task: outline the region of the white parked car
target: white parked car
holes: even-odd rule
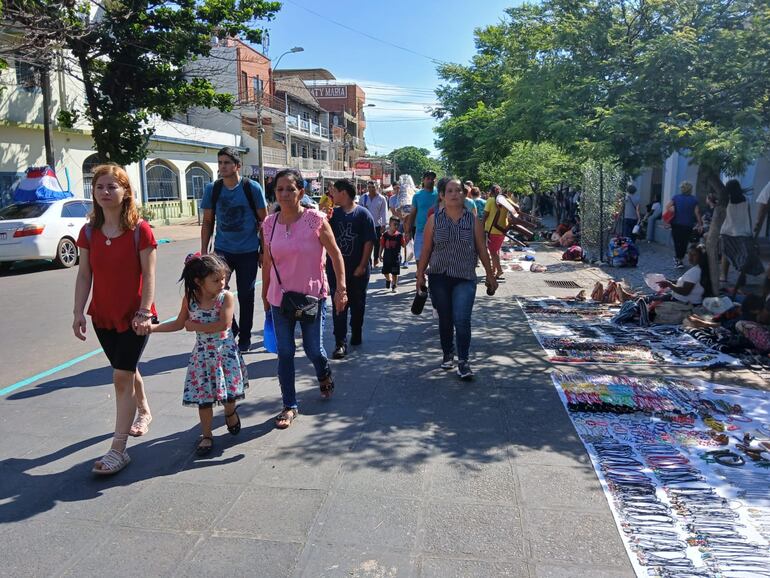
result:
[[[87,217],[92,211],[92,201],[81,199],[72,198],[50,202],[39,201],[26,203],[16,203],[0,209],[0,268],[9,269],[15,261],[28,260],[52,260],[58,265],[65,268],[74,266],[78,260],[78,250],[76,242],[81,229],[87,222]]]

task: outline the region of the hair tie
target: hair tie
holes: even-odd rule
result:
[[[195,252],[197,253],[191,253],[186,256],[184,263],[186,265],[192,261],[196,259],[200,259],[201,257],[201,253],[199,252]]]

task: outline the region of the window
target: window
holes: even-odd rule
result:
[[[92,182],[94,169],[100,164],[97,155],[94,154],[86,158],[82,165],[83,181],[83,188],[84,198],[88,199],[92,198],[92,192],[93,184]]]
[[[17,85],[27,91],[31,92],[39,89],[41,85],[40,70],[31,64],[15,58],[15,72]]]
[[[297,157],[298,155],[297,151],[297,147],[296,143],[291,143],[291,156],[293,157]]]
[[[71,202],[64,205],[62,211],[62,217],[69,218],[84,218],[88,215],[88,210],[85,204],[81,202]]]
[[[312,150],[311,148],[311,155],[313,159],[318,160],[319,156],[318,153],[319,153],[318,149],[313,148]]]
[[[301,154],[302,158],[308,158],[308,147],[303,145],[301,149]]]
[[[178,178],[176,174],[172,169],[158,161],[153,161],[146,170],[146,177],[149,201],[171,200],[175,200],[179,199],[179,187]]]
[[[246,72],[241,72],[241,84],[240,90],[241,92],[240,99],[243,103],[249,100],[248,86],[248,76]]]
[[[212,179],[210,174],[206,169],[199,165],[191,165],[186,172],[187,199],[202,199],[204,190],[206,184],[210,183]]]
[[[320,151],[321,155],[321,160],[326,161],[328,158],[328,154],[326,150],[322,150]]]
[[[263,91],[263,83],[259,76],[252,78],[253,86],[253,88],[255,95],[261,95]]]
[[[301,114],[303,120],[307,121],[310,120],[310,115],[307,111],[303,111]]]

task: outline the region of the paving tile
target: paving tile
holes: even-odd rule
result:
[[[263,540],[288,541],[300,542],[304,541],[316,517],[325,495],[325,491],[252,486],[245,490],[229,512],[218,520],[212,529],[219,534],[237,534]]]
[[[552,510],[524,510],[524,527],[529,538],[533,559],[543,562],[556,562],[561,561],[612,567],[617,565],[619,561],[625,559],[625,550],[610,513],[603,514]]]
[[[511,466],[504,452],[485,461],[465,459],[453,460],[440,459],[433,462],[430,468],[430,499],[446,498],[448,500],[464,500],[480,502],[490,502],[498,504],[511,505],[516,504],[516,480]]]
[[[384,496],[356,494],[340,492],[333,495],[317,525],[310,536],[315,543],[356,546],[405,552],[413,547],[416,539],[419,502],[414,500]]]
[[[104,531],[101,526],[78,522],[55,522],[31,519],[21,524],[5,524],[0,526],[0,540],[2,544],[2,564],[0,568],[0,575],[17,578],[48,576],[59,572],[75,556],[80,552],[87,550],[98,542]]]
[[[302,545],[292,543],[249,539],[233,537],[211,536],[196,545],[191,556],[178,568],[177,575],[184,577],[227,578],[251,578],[258,577],[280,578],[292,576]]]
[[[525,547],[520,524],[520,514],[517,508],[500,505],[495,507],[486,507],[473,504],[454,503],[443,501],[429,503],[423,513],[423,535],[421,539],[423,551],[430,554],[458,557],[471,557],[497,559],[520,559],[524,557]]]
[[[338,488],[340,492],[352,492],[417,498],[422,494],[426,468],[425,462],[420,460],[382,459],[363,462],[353,462],[343,467],[342,474]]]
[[[628,565],[608,568],[601,568],[593,565],[589,566],[570,565],[568,566],[544,565],[538,564],[533,568],[532,573],[533,578],[585,578],[589,576],[592,578],[633,578],[635,573],[629,563]]]
[[[179,565],[198,540],[199,536],[191,534],[170,533],[123,528],[111,528],[104,531],[106,537],[99,545],[77,561],[64,572],[65,576],[80,577],[103,576],[132,578],[138,576],[170,576]]]
[[[115,521],[122,525],[150,529],[164,529],[193,532],[203,531],[212,524],[217,515],[234,503],[239,492],[231,486],[217,486],[210,484],[201,484],[181,483],[164,480],[156,480],[153,484],[142,490],[133,502]]]
[[[607,512],[608,506],[606,498],[593,468],[589,466],[583,467],[535,466],[517,465],[516,470],[521,490],[521,502],[524,507],[533,508],[593,511]]]
[[[419,578],[457,578],[480,577],[513,578],[525,578],[529,576],[527,565],[524,561],[504,561],[470,560],[443,558],[423,558],[420,563]]]
[[[254,461],[253,466],[255,473],[251,481],[253,485],[286,488],[327,490],[338,475],[343,460],[335,452],[308,454],[300,456],[283,452],[277,450],[257,453],[248,458]]]
[[[321,543],[312,543],[307,545],[307,559],[302,561],[302,568],[296,573],[302,578],[401,578],[414,576],[416,565],[414,559],[407,554],[390,552],[381,548],[345,547]]]

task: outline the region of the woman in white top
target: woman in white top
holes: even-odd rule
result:
[[[725,219],[720,230],[720,237],[723,256],[721,280],[726,280],[730,263],[740,273],[734,289],[736,293],[745,283],[747,274],[758,275],[763,273],[764,269],[755,247],[752,231],[749,205],[738,180],[732,179],[726,183],[725,188],[729,196]]]
[[[659,286],[663,289],[671,289],[671,298],[674,300],[695,305],[701,304],[705,296],[713,296],[706,251],[704,245],[692,245],[688,252],[688,258],[692,266],[675,283],[667,280],[659,282]],[[652,300],[658,300],[654,296]]]

